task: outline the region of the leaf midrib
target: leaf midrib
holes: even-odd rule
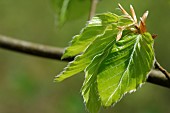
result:
[[[136,41],[135,46],[134,44],[134,48],[131,55],[130,54],[130,59],[126,69],[123,74],[116,89],[115,90],[111,95],[107,101],[106,104],[107,105],[110,100],[116,92],[118,89],[118,87],[119,89],[122,82],[122,80],[129,67],[132,60],[133,55],[134,57],[135,50],[140,39],[141,35],[139,35],[135,38],[137,38]],[[129,80],[128,78],[128,82],[129,84]],[[127,93],[126,91],[125,93]]]

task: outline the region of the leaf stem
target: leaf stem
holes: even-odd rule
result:
[[[170,73],[165,69],[156,61],[155,62],[155,69],[157,69],[163,73],[166,77],[169,81],[170,79]]]

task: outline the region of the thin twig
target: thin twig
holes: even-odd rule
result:
[[[22,53],[30,54],[31,55],[38,56],[51,59],[60,60],[63,53],[64,49],[62,48],[47,46],[39,44],[29,42],[15,39],[8,37],[0,35],[0,48],[3,48],[9,50],[16,51]],[[147,82],[148,82],[162,86],[169,88],[170,88],[170,80],[164,75],[168,72],[166,71],[162,71],[163,73],[160,72],[162,69],[159,71],[155,70],[152,70],[148,77]],[[69,59],[65,59],[62,61],[71,61],[74,59],[72,58],[67,58]]]
[[[163,73],[166,77],[166,78],[170,80],[170,75],[167,70],[162,67],[156,60],[155,63],[155,69],[157,69]]]
[[[96,7],[99,1],[100,0],[91,0],[91,5],[90,9],[89,18],[87,19],[91,20],[93,16],[94,16],[96,11]]]

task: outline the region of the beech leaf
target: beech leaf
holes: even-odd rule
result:
[[[153,41],[152,37],[149,33],[145,33],[143,34],[127,34],[127,35],[123,37],[123,39],[114,44],[114,45],[111,52],[110,53],[101,64],[99,70],[97,77],[98,91],[100,99],[101,99],[102,105],[107,107],[112,105],[119,101],[123,96],[124,95],[129,92],[129,93],[134,91],[145,82],[150,71],[153,66],[154,60]]]

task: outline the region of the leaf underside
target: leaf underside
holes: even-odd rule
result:
[[[128,28],[123,30],[122,38],[118,41],[115,40],[119,31],[120,31],[118,27],[123,26],[127,26],[132,24],[132,21],[128,19],[123,16],[119,16],[115,14],[109,13],[100,14],[95,16],[92,20],[88,22],[86,26],[80,33],[80,34],[75,36],[71,42],[69,47],[66,49],[62,59],[72,56],[76,56],[74,60],[68,64],[66,68],[60,74],[56,76],[55,81],[61,81],[78,73],[84,70],[85,74],[85,79],[81,90],[84,101],[89,112],[93,113],[97,113],[101,106],[108,107],[116,103],[126,94],[134,91],[145,82],[150,71],[153,65],[154,60],[153,41],[152,36],[147,32],[140,34],[132,31]]]

